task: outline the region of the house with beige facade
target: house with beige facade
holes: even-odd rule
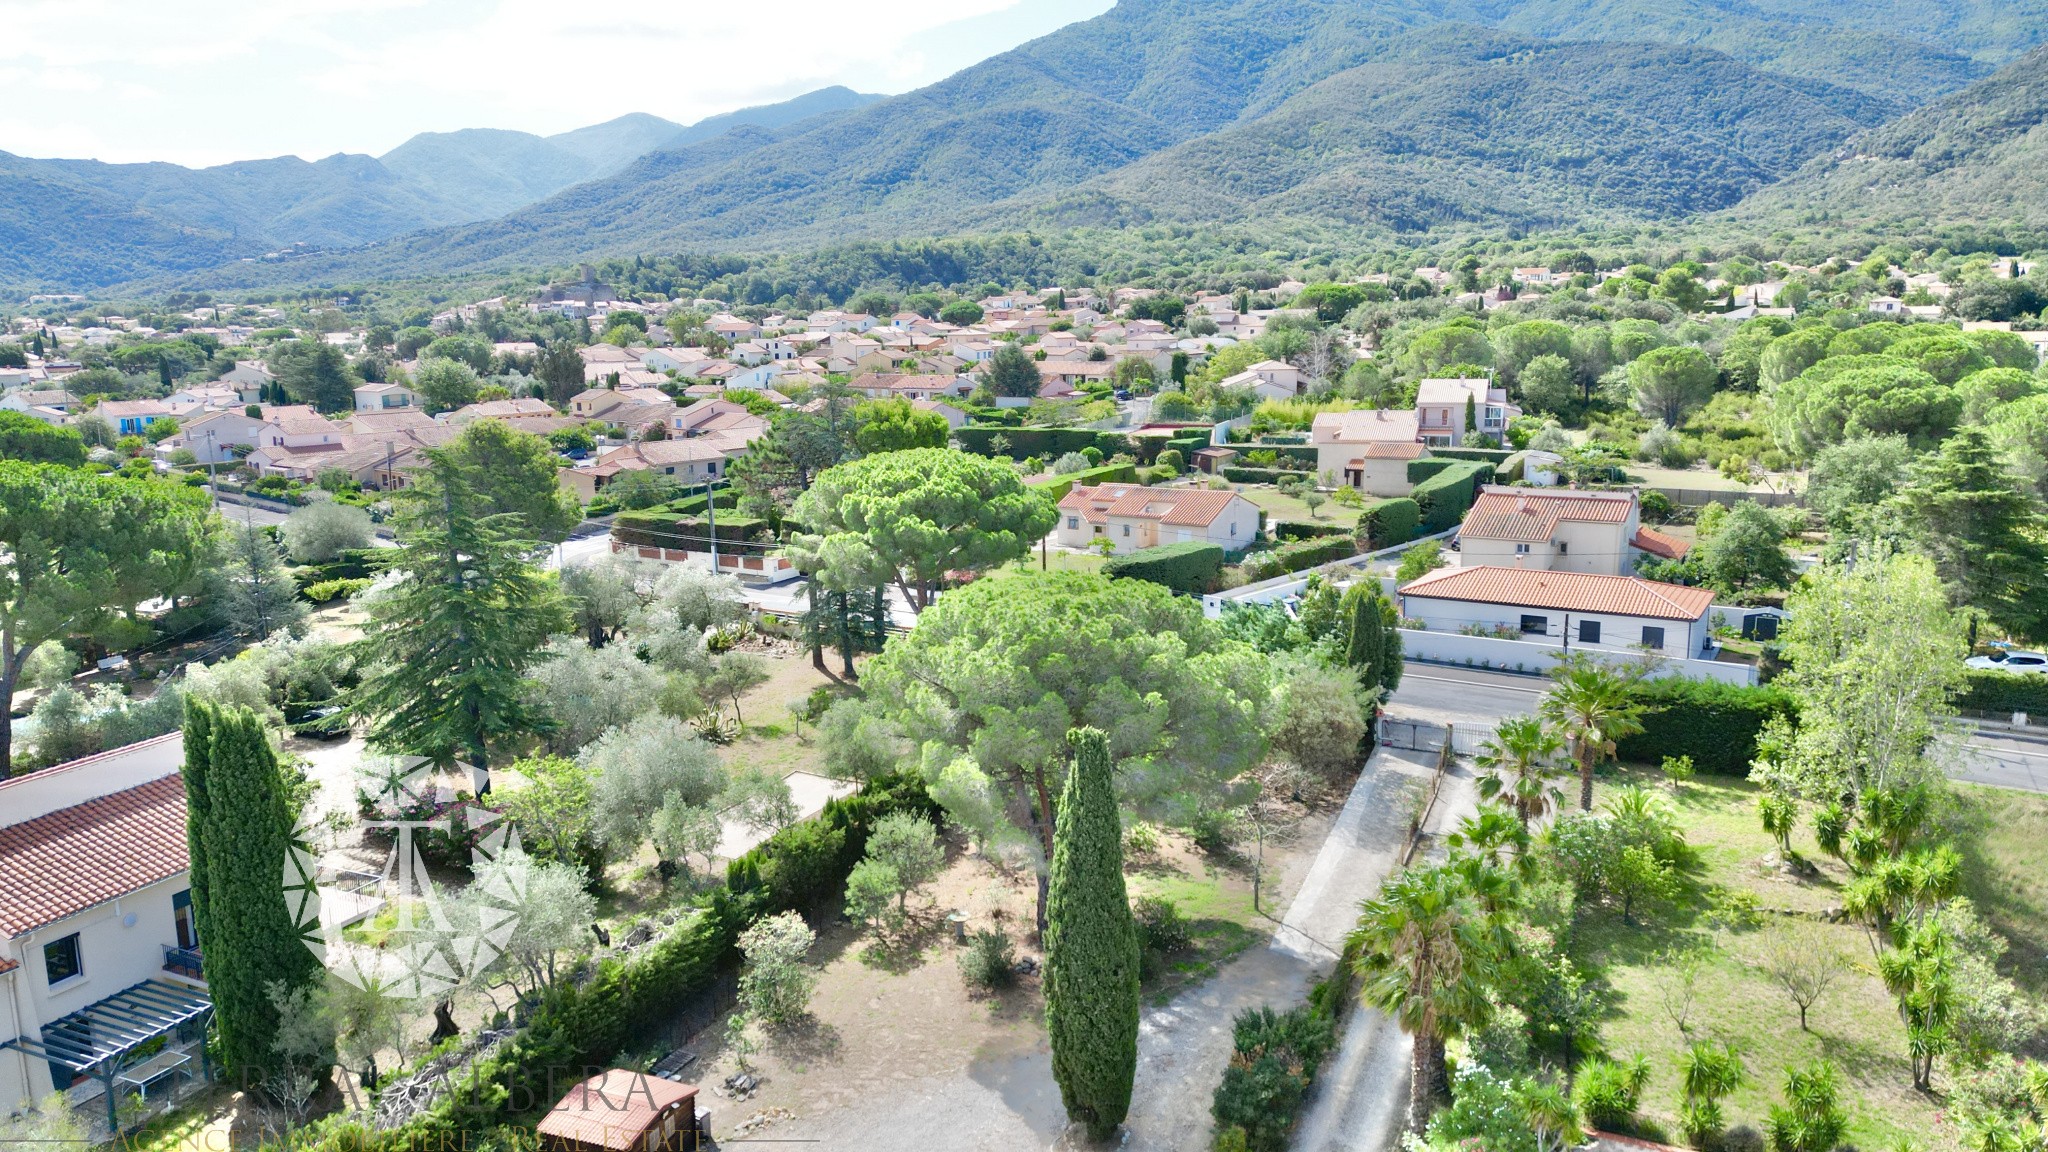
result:
[[[1311,425],[1311,443],[1317,450],[1317,472],[1366,494],[1381,497],[1407,496],[1412,486],[1407,477],[1407,464],[1430,454],[1418,435],[1418,417],[1414,411],[1357,410],[1319,413]]]
[[[1487,379],[1425,379],[1419,384],[1416,405],[1419,435],[1425,443],[1437,446],[1463,446],[1469,436],[1492,436],[1496,445],[1504,443],[1508,424],[1522,413],[1520,408],[1509,402],[1505,388],[1494,387]],[[1466,426],[1468,409],[1472,414],[1473,429],[1468,432]]]
[[[1440,569],[1400,587],[1397,594],[1401,616],[1421,624],[1421,631],[1485,636],[1553,644],[1565,651],[1581,649],[1615,653],[1644,652],[1677,659],[1697,659],[1712,652],[1710,617],[1714,597],[1711,590],[1646,580],[1633,576],[1470,565]]]
[[[1234,492],[1188,489],[1162,489],[1129,484],[1105,484],[1093,487],[1075,486],[1060,502],[1052,543],[1075,549],[1087,547],[1099,539],[1110,539],[1118,556],[1158,545],[1191,542],[1215,543],[1227,552],[1241,552],[1256,543],[1260,524],[1258,507]]]
[[[1584,491],[1488,486],[1482,489],[1459,530],[1460,556],[1465,565],[1626,576],[1633,573],[1641,556],[1678,559],[1688,552],[1689,544],[1641,524],[1639,500],[1635,491]]]

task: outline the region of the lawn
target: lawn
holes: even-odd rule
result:
[[[1043,553],[1035,552],[1014,562],[984,571],[979,579],[993,579],[1006,577],[1027,571],[1039,571],[1042,564],[1046,570],[1066,572],[1099,572],[1108,559],[1098,553],[1050,549]]]
[[[1328,500],[1317,509],[1318,515],[1312,515],[1306,505],[1298,498],[1284,493],[1269,485],[1235,485],[1235,492],[1265,511],[1269,528],[1276,521],[1287,520],[1344,526],[1356,524],[1357,511]]]
[[[1654,1076],[1643,1098],[1642,1113],[1675,1133],[1679,1098],[1678,1059],[1689,1040],[1727,1041],[1738,1047],[1747,1071],[1746,1082],[1724,1105],[1731,1122],[1759,1127],[1781,1096],[1785,1070],[1825,1056],[1838,1067],[1851,1120],[1849,1142],[1861,1148],[1955,1148],[1957,1133],[1941,1120],[1948,1064],[1937,1064],[1936,1096],[1912,1090],[1904,1026],[1877,976],[1869,940],[1859,926],[1825,923],[1849,874],[1816,848],[1807,822],[1793,837],[1794,852],[1819,866],[1818,878],[1799,880],[1776,866],[1774,844],[1757,821],[1756,788],[1744,781],[1702,777],[1673,801],[1700,862],[1685,877],[1679,900],[1629,926],[1609,910],[1582,917],[1572,952],[1585,966],[1603,968],[1610,1008],[1601,1030],[1606,1049],[1619,1056],[1648,1056]],[[2042,845],[2048,844],[2048,798],[1959,785],[1951,823],[1968,862],[1969,894],[2014,944],[2009,958],[2027,957],[2015,975],[2025,986],[2040,987],[2048,938],[2048,878],[2044,878]],[[1804,1032],[1789,996],[1753,965],[1770,934],[1795,921],[1808,923],[1822,945],[1840,956],[1847,968],[1812,1010]],[[1675,956],[1688,951],[1700,957],[1687,1038],[1674,1020],[1666,991],[1682,985]],[[1601,792],[1627,782],[1652,783],[1655,773],[1625,770],[1602,779]],[[1752,924],[1732,912],[1731,895],[1752,895],[1762,915]]]
[[[1653,487],[1738,493],[1747,492],[1783,491],[1796,480],[1797,476],[1775,475],[1770,477],[1771,485],[1751,484],[1744,480],[1730,480],[1711,468],[1673,469],[1632,463],[1625,465],[1626,478],[1631,482]]]

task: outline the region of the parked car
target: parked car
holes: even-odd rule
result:
[[[2012,650],[1987,656],[1972,657],[1966,660],[1966,666],[1975,669],[1998,670],[2015,673],[2048,674],[2048,655],[2031,651]]]
[[[1129,402],[1132,398],[1132,393],[1127,389],[1117,389],[1113,394],[1115,400],[1122,402]]]

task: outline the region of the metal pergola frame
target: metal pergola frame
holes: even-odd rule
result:
[[[0,1048],[11,1048],[99,1081],[104,1088],[109,1134],[118,1134],[117,1079],[134,1061],[129,1059],[138,1048],[191,1023],[209,1021],[214,1009],[209,996],[199,989],[149,979],[45,1025],[39,1040],[23,1036],[0,1043]],[[205,1077],[211,1079],[211,1068],[202,1044],[201,1057]]]

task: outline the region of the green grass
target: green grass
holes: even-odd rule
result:
[[[1851,1123],[1849,1142],[1865,1149],[1895,1147],[1903,1141],[1922,1149],[1953,1144],[1951,1134],[1939,1126],[1940,1100],[1912,1090],[1904,1030],[1891,999],[1876,976],[1868,939],[1859,927],[1812,922],[1822,944],[1839,954],[1849,967],[1809,1013],[1810,1031],[1800,1031],[1795,1005],[1751,963],[1769,932],[1779,923],[1809,919],[1837,905],[1846,871],[1817,851],[1805,826],[1793,839],[1795,851],[1822,867],[1819,879],[1800,881],[1784,874],[1774,865],[1775,845],[1758,824],[1754,786],[1722,778],[1701,778],[1674,801],[1689,841],[1700,853],[1675,904],[1638,916],[1639,925],[1627,925],[1611,910],[1585,913],[1576,932],[1573,953],[1588,967],[1601,967],[1609,994],[1609,1017],[1601,1023],[1604,1046],[1616,1055],[1649,1057],[1654,1076],[1643,1098],[1642,1113],[1675,1133],[1679,1098],[1678,1060],[1688,1043],[1666,1010],[1659,990],[1675,984],[1671,951],[1696,951],[1702,958],[1690,1020],[1691,1040],[1727,1041],[1738,1047],[1747,1072],[1745,1084],[1723,1105],[1731,1123],[1761,1127],[1771,1105],[1781,1101],[1785,1070],[1825,1056],[1839,1070]],[[1732,927],[1711,914],[1730,892],[1752,892],[1763,912],[1761,927]],[[1648,784],[1660,779],[1651,771],[1632,771],[1603,778],[1602,792],[1629,781]],[[2038,901],[2013,915],[2034,915]]]
[[[1126,875],[1129,897],[1158,896],[1172,901],[1188,922],[1191,948],[1174,956],[1167,970],[1144,988],[1149,1003],[1166,1004],[1188,985],[1202,981],[1235,956],[1264,938],[1254,924],[1264,918],[1253,908],[1249,886],[1227,882],[1231,877],[1213,863],[1206,863],[1198,876],[1184,871],[1148,870]]]
[[[1770,490],[1768,486],[1760,484],[1752,485],[1742,480],[1729,480],[1713,469],[1673,469],[1630,463],[1624,467],[1629,482],[1660,488],[1703,490],[1721,492],[1762,492]],[[1773,477],[1778,490],[1783,490],[1788,482],[1786,477]]]
[[[1986,786],[1957,784],[1952,787],[1955,803],[1945,822],[1965,860],[1964,890],[1990,924],[2008,938],[2011,945],[2005,960],[2006,972],[2019,986],[2037,997],[2048,988],[2048,796]]]
[[[1099,572],[1108,559],[1096,553],[1049,550],[1043,555],[1043,563],[1048,571]],[[1020,560],[984,571],[980,579],[1000,578],[1028,571],[1039,571],[1041,564],[1041,556],[1037,551]]]

